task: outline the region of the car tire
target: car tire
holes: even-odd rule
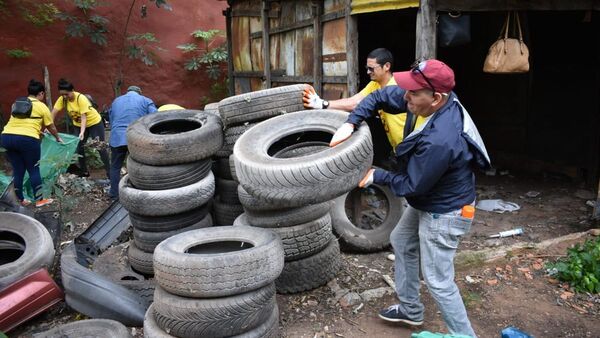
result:
[[[135,246],[143,251],[148,252],[153,252],[156,246],[161,242],[166,239],[178,234],[193,230],[212,226],[212,217],[208,214],[201,222],[185,227],[169,231],[161,232],[150,232],[144,231],[134,228],[133,233],[134,240]]]
[[[79,320],[75,322],[64,324],[47,331],[39,333],[33,335],[34,338],[52,338],[75,337],[100,338],[108,337],[115,338],[128,338],[132,337],[131,333],[126,326],[117,321],[108,319],[88,319],[86,320]]]
[[[321,217],[331,210],[331,202],[324,202],[322,203],[296,208],[267,211],[258,211],[247,209],[245,211],[249,224],[260,227],[269,228],[274,228],[286,226],[291,226],[308,222]]]
[[[129,212],[129,216],[132,226],[138,230],[152,232],[165,232],[175,230],[179,228],[186,227],[199,223],[204,222],[209,212],[209,204],[204,204],[197,208],[177,214],[164,216],[147,216],[136,214],[132,212]]]
[[[153,252],[146,252],[140,249],[136,246],[134,241],[129,241],[128,256],[129,262],[133,270],[141,273],[150,276],[154,274],[153,265]]]
[[[132,158],[127,159],[127,167],[129,178],[133,186],[139,189],[148,190],[163,190],[177,188],[189,185],[199,181],[206,176],[211,169],[211,160],[207,159],[189,163],[160,166],[147,165],[139,162]]]

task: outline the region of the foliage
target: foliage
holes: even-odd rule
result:
[[[191,33],[191,36],[202,41],[200,46],[196,43],[190,43],[182,44],[177,46],[183,53],[192,54],[191,58],[185,63],[185,69],[189,71],[195,71],[204,68],[205,71],[210,79],[217,80],[221,77],[221,64],[227,60],[227,50],[222,44],[213,48],[213,46],[219,39],[217,38],[222,37],[222,31],[213,29],[207,31],[197,30]]]
[[[75,6],[79,9],[79,13],[74,15],[64,12],[59,13],[55,16],[61,20],[68,22],[65,33],[69,37],[89,37],[91,42],[98,45],[103,46],[107,46],[107,37],[109,20],[102,16],[92,13],[100,5],[98,1],[94,0],[73,0]]]
[[[162,51],[163,49],[157,46],[159,41],[153,33],[146,33],[130,35],[127,39],[131,43],[127,47],[127,56],[131,59],[138,59],[142,61],[145,65],[150,66],[157,64],[155,60],[156,54],[148,48],[150,47],[154,49]]]
[[[10,49],[6,51],[7,56],[11,58],[20,59],[29,58],[32,54],[31,52],[25,49]]]
[[[55,16],[59,11],[55,4],[50,1],[21,0],[18,1],[13,0],[16,10],[18,10],[18,14],[26,21],[31,23],[38,27],[42,27],[52,23],[55,21]],[[8,7],[8,1],[4,0],[0,0],[0,14],[5,15],[10,15],[12,14]]]
[[[559,280],[567,282],[578,292],[600,293],[600,236],[594,240],[587,240],[581,245],[577,244],[573,247],[567,250],[567,257],[556,262],[547,264],[550,275],[556,275]]]
[[[101,159],[99,152],[99,150],[106,150],[108,147],[108,143],[104,141],[100,141],[97,137],[93,139],[88,139],[84,147],[84,151],[86,160],[86,164],[90,167],[94,169],[104,168],[104,164]]]

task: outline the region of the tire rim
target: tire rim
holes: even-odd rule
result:
[[[153,125],[149,129],[150,133],[160,135],[167,135],[178,134],[192,131],[201,128],[203,125],[203,123],[193,119],[173,119],[159,122]]]
[[[366,188],[352,190],[346,197],[344,204],[344,210],[350,222],[358,228],[365,230],[374,230],[380,227],[385,221],[389,214],[390,208],[390,203],[383,190],[374,185]]]
[[[24,254],[26,245],[24,240],[22,237],[15,233],[7,231],[0,231],[0,265],[12,263],[18,260]]]

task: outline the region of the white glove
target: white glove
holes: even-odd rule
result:
[[[355,127],[353,124],[346,122],[336,131],[331,140],[329,146],[333,147],[344,141],[350,137],[354,131]]]
[[[322,109],[324,100],[319,97],[312,86],[306,86],[308,87],[304,90],[303,97],[304,106],[305,108],[314,109]]]
[[[360,182],[359,181],[358,187],[363,188],[365,188],[373,184],[374,174],[375,169],[369,169],[367,173]]]

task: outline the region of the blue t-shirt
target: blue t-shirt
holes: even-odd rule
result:
[[[109,142],[110,147],[117,147],[127,145],[126,134],[126,130],[129,125],[136,120],[141,117],[157,111],[157,108],[152,100],[133,91],[129,91],[129,92],[116,98],[111,105],[111,110],[109,115],[111,127],[111,132]]]

